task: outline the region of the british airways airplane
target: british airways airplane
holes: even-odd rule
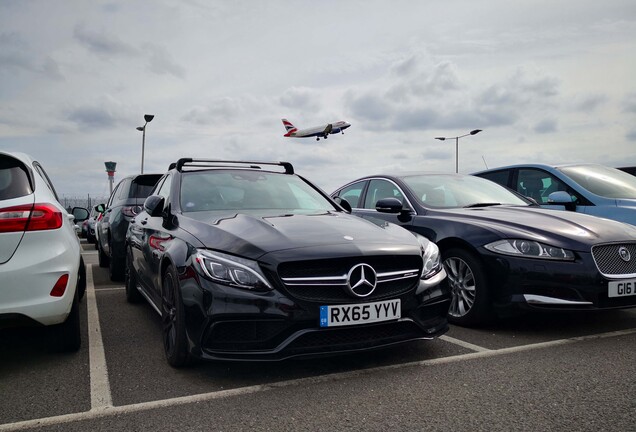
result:
[[[286,137],[316,137],[317,142],[322,137],[327,139],[329,134],[333,134],[340,133],[344,134],[344,130],[350,127],[350,123],[344,121],[340,121],[333,123],[328,123],[327,125],[314,127],[306,129],[298,130],[288,119],[281,119],[287,131],[284,135]]]

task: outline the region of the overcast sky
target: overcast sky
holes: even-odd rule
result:
[[[328,192],[359,176],[388,171],[455,171],[455,141],[435,141],[436,136],[454,137],[481,128],[483,132],[459,140],[459,171],[463,173],[514,163],[598,162],[612,166],[636,165],[636,4],[635,0],[511,1],[507,0],[277,1],[150,0],[146,1],[0,0],[0,150],[23,151],[42,161],[61,196],[109,195],[104,161],[117,161],[116,180],[140,171],[143,115],[155,114],[146,131],[144,172],[164,172],[170,163],[181,157],[291,161],[297,170]],[[332,135],[326,140],[284,138],[283,117],[301,129],[344,119],[353,125],[342,135]]]

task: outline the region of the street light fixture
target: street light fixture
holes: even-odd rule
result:
[[[155,115],[145,114],[144,116],[145,124],[136,128],[138,131],[142,131],[143,132],[142,139],[142,146],[141,167],[141,174],[143,174],[144,168],[144,161],[145,139],[145,132],[147,124],[153,120],[154,116]]]
[[[459,138],[465,137],[470,135],[474,135],[482,131],[483,130],[477,129],[475,129],[466,134],[460,136],[454,137],[436,137],[435,139],[439,140],[444,141],[448,139],[455,139],[456,143],[456,173],[458,173],[458,142]]]

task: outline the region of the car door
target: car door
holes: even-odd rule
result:
[[[371,218],[384,220],[401,226],[410,227],[413,223],[413,217],[407,217],[402,213],[381,213],[376,210],[376,205],[379,200],[386,198],[395,198],[401,201],[405,210],[412,209],[411,205],[400,187],[394,182],[388,179],[381,178],[369,179],[359,204],[359,208],[353,210],[353,213],[367,219]]]
[[[131,227],[130,231],[139,230],[141,248],[136,253],[138,254],[135,260],[138,271],[139,280],[149,289],[151,295],[159,305],[161,296],[160,289],[160,265],[163,254],[163,248],[162,243],[171,237],[164,225],[163,216],[150,216],[146,211],[134,218],[134,223]],[[164,198],[164,205],[169,202],[170,192],[172,180],[172,175],[168,174],[164,179],[159,181],[153,195],[157,195]]]

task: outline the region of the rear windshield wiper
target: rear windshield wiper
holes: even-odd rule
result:
[[[489,203],[475,203],[464,206],[464,208],[470,208],[485,207],[492,206],[501,205],[501,203],[491,202]]]

